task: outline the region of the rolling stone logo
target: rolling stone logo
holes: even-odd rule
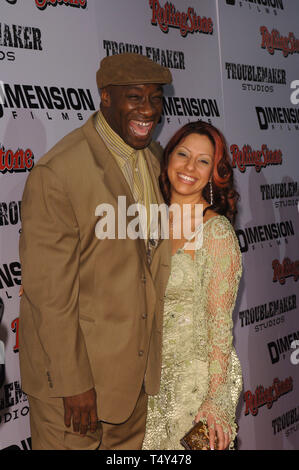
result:
[[[281,381],[277,378],[275,378],[272,385],[266,388],[261,385],[257,387],[254,393],[249,390],[244,393],[244,400],[246,405],[245,412],[246,417],[249,413],[253,416],[256,416],[258,413],[260,408],[266,405],[268,409],[272,408],[274,402],[280,398],[293,390],[293,379],[291,376]]]
[[[85,9],[87,5],[87,0],[35,0],[36,7],[40,9],[40,10],[44,10],[50,5],[54,7],[58,5],[63,5],[80,8]]]
[[[299,276],[299,260],[292,262],[289,258],[285,258],[281,264],[280,261],[276,259],[272,262],[272,266],[274,274],[273,277],[273,282],[277,282],[277,281],[282,285],[284,285],[286,281],[286,278],[290,277],[294,277],[293,278],[295,282],[298,280]]]
[[[159,0],[149,0],[149,4],[152,11],[152,15],[151,24],[157,26],[158,24],[162,32],[167,33],[169,32],[169,28],[174,28],[179,29],[182,37],[186,37],[190,33],[196,33],[213,34],[213,22],[211,18],[198,16],[192,7],[188,8],[187,12],[181,12],[175,8],[173,4],[169,2],[165,3],[164,7],[160,6]]]
[[[14,334],[15,332],[15,343],[13,348],[13,352],[16,353],[20,352],[19,351],[19,318],[20,317],[16,318],[11,322],[11,329]]]
[[[244,173],[247,167],[255,167],[256,172],[260,172],[261,169],[271,165],[281,165],[283,160],[282,155],[281,149],[269,150],[266,144],[262,145],[261,149],[257,150],[253,150],[250,145],[246,144],[240,149],[237,144],[232,144],[230,147],[230,151],[232,155],[232,164],[233,168],[238,168],[240,172]]]
[[[35,0],[35,5],[41,10],[45,10],[49,4],[50,5],[55,7],[58,5],[63,5],[86,9],[87,4],[87,0]],[[16,5],[18,0],[6,0],[7,2],[8,3],[12,5]]]
[[[29,171],[30,172],[34,166],[34,155],[31,149],[22,150],[24,149],[20,149],[14,152],[13,150],[9,149],[6,150],[4,147],[0,147],[0,173],[4,174],[8,172],[9,173],[16,173]],[[0,218],[1,216],[1,208],[0,210]]]
[[[270,33],[265,25],[260,28],[260,32],[262,36],[262,41],[261,48],[266,49],[272,56],[275,52],[275,50],[281,50],[284,57],[288,57],[289,54],[299,53],[299,40],[293,35],[295,33],[289,32],[288,36],[282,36],[277,30],[273,29]]]

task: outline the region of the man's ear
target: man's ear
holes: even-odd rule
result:
[[[103,107],[108,108],[111,106],[111,95],[108,89],[109,88],[102,88],[100,94],[101,99],[101,103]]]

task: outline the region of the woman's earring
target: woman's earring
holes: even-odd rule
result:
[[[209,181],[210,187],[210,205],[213,205],[213,191],[212,184],[211,180]]]

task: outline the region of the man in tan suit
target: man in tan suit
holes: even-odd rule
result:
[[[22,201],[22,231],[20,243],[20,254],[24,292],[21,299],[20,330],[20,358],[22,386],[29,399],[32,449],[141,449],[145,429],[147,394],[156,394],[159,389],[161,362],[161,344],[163,299],[169,273],[169,246],[167,240],[154,241],[140,238],[118,237],[117,230],[123,222],[127,227],[133,217],[127,214],[127,208],[136,202],[143,203],[148,212],[151,203],[163,203],[158,184],[160,147],[150,139],[162,113],[163,84],[172,82],[170,71],[139,54],[124,54],[104,58],[97,75],[97,81],[101,94],[101,108],[83,126],[66,136],[38,161],[27,180]],[[101,218],[96,209],[102,204],[109,204],[116,212],[116,238],[101,239],[96,234]],[[118,212],[118,199],[125,196],[125,211]]]

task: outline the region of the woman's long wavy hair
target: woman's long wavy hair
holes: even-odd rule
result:
[[[239,196],[234,187],[234,183],[233,172],[224,136],[215,126],[203,121],[196,121],[185,125],[175,133],[168,143],[164,151],[163,158],[161,163],[160,186],[165,202],[170,206],[171,190],[171,185],[168,176],[168,169],[169,159],[171,154],[179,143],[190,134],[198,134],[207,136],[213,145],[215,150],[214,159],[214,163],[211,178],[213,193],[213,202],[212,209],[219,214],[227,217],[233,225],[237,212],[236,204]],[[202,194],[205,200],[210,204],[210,184],[208,183],[203,189]]]

